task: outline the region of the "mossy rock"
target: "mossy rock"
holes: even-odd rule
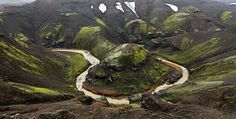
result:
[[[138,23],[139,25],[139,33],[142,34],[147,34],[148,30],[148,26],[146,22],[140,19],[135,19],[137,20],[132,20],[128,22],[125,24],[125,28],[127,29],[134,24]]]
[[[45,46],[48,47],[52,47],[53,45],[53,47],[62,45],[65,41],[65,39],[66,35],[64,34],[63,33],[63,27],[64,27],[62,23],[58,22],[60,23],[47,24],[43,25],[38,29],[37,34],[38,39],[40,39],[40,43]]]
[[[106,61],[108,67],[113,67],[118,69],[122,68],[127,67],[137,66],[143,63],[147,57],[148,55],[147,49],[146,51],[143,46],[134,44],[124,44],[115,48],[109,55],[105,60],[105,63]]]
[[[108,105],[109,103],[106,97],[105,96],[101,96],[101,98],[95,99],[98,101]]]
[[[93,103],[94,99],[92,97],[88,96],[83,96],[80,100],[80,102],[86,105],[91,105]]]
[[[98,18],[96,18],[96,22],[102,26],[105,27],[107,27],[107,24],[102,20]]]
[[[230,20],[231,17],[232,19],[232,12],[230,11],[225,11],[225,13],[224,11],[220,17],[221,22],[226,23]]]
[[[21,33],[17,33],[13,38],[17,43],[23,47],[28,48],[29,48],[28,44],[27,43],[29,40],[29,38],[23,34]]]
[[[167,29],[175,30],[179,29],[182,24],[183,24],[185,19],[187,19],[185,18],[191,14],[184,12],[179,12],[177,13],[176,13],[172,15],[165,20],[163,24],[164,24],[164,28]]]
[[[91,51],[91,53],[95,56],[99,58],[101,58],[105,57],[108,52],[114,47],[113,43],[109,42],[106,38],[104,34],[105,31],[99,26],[85,26],[87,27],[82,27],[80,31],[77,33],[76,37],[73,41],[77,48],[84,49]],[[97,21],[101,22],[100,20]]]
[[[102,68],[98,67],[94,67],[89,70],[89,75],[94,78],[99,78],[100,79],[109,77],[108,76],[108,75]]]

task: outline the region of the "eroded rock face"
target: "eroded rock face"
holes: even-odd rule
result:
[[[166,102],[162,100],[160,100],[160,98],[156,96],[149,93],[146,93],[142,95],[142,100],[141,107],[147,109],[155,111],[161,111],[168,112],[172,110],[176,107],[176,105]]]

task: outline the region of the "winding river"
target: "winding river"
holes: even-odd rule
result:
[[[88,71],[93,67],[99,64],[100,62],[100,60],[95,57],[89,52],[85,50],[67,49],[63,49],[59,48],[57,49],[52,49],[52,51],[57,52],[65,52],[78,53],[83,55],[85,59],[89,61],[91,64],[91,66],[77,77],[77,79],[76,86],[79,91],[82,91],[86,94],[84,95],[90,96],[95,99],[100,98],[101,98],[101,95],[95,94],[83,88],[83,84],[86,80],[86,76],[88,75]],[[188,80],[189,74],[188,70],[184,67],[172,62],[161,58],[157,58],[157,60],[159,60],[168,65],[175,68],[180,71],[182,72],[182,76],[176,83],[168,85],[169,84],[164,84],[157,87],[152,93],[155,93],[161,91],[161,90],[165,90],[175,85],[183,84],[184,82]],[[107,97],[108,102],[114,104],[129,104],[129,102],[128,98],[119,99]]]

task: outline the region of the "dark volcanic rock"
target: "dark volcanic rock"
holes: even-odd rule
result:
[[[67,111],[69,110],[65,110],[61,109],[63,110],[59,110],[54,113],[43,113],[38,115],[37,119],[75,119],[75,114],[71,112]]]
[[[84,96],[78,100],[80,101],[80,102],[87,105],[93,104],[91,103],[95,100],[91,97],[89,96]]]
[[[106,97],[104,96],[100,97],[102,98],[97,99],[98,101],[105,104],[109,104],[109,103]]]
[[[142,101],[141,106],[142,108],[149,109],[155,111],[161,111],[168,112],[172,110],[176,107],[176,105],[169,103],[159,99],[160,98],[156,96],[149,93],[146,93],[142,95]]]

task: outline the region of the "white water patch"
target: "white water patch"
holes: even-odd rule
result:
[[[125,4],[130,8],[128,9],[132,9],[130,10],[137,16],[135,17],[139,17],[135,9],[136,7],[136,6],[135,2],[125,2]]]
[[[93,7],[95,6],[91,5],[91,9],[95,8]]]
[[[122,11],[123,13],[124,11],[124,10],[120,2],[118,2],[117,1],[116,6],[117,9]]]
[[[103,13],[106,12],[107,8],[105,4],[103,3],[102,2],[99,6],[99,10]]]
[[[170,7],[174,12],[177,12],[179,10],[177,6],[175,5],[166,3],[166,5]]]

